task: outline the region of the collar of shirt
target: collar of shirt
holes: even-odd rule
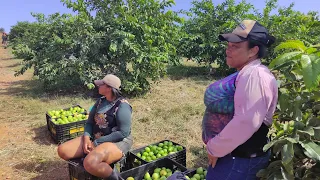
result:
[[[261,63],[260,59],[256,59],[252,61],[245,65],[240,71],[244,71],[248,68],[252,66],[257,66],[261,65]]]
[[[260,59],[255,59],[257,60],[254,60],[245,65],[239,72],[238,76],[237,76],[235,84],[237,84],[237,83],[239,79],[242,75],[247,70],[252,67],[261,65],[261,63]]]

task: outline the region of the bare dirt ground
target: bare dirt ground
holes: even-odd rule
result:
[[[0,47],[0,160],[0,179],[11,179],[15,180],[20,179],[68,179],[67,164],[62,161],[55,161],[57,157],[55,152],[56,146],[50,139],[49,135],[45,130],[45,128],[32,128],[32,124],[28,123],[20,123],[29,118],[33,117],[27,113],[21,114],[21,111],[27,110],[27,103],[22,100],[19,104],[19,97],[15,96],[19,94],[19,90],[23,90],[25,85],[32,79],[32,72],[28,72],[21,76],[15,77],[14,72],[20,64],[20,60],[13,59],[9,50],[2,47]],[[41,151],[45,151],[46,157],[51,156],[52,158],[52,162],[46,158],[41,159],[41,155],[39,155]],[[59,173],[59,178],[55,177],[54,172]],[[47,138],[39,138],[41,137],[49,137]],[[51,152],[47,150],[51,148]]]

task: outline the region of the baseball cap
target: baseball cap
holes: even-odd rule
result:
[[[114,89],[120,90],[121,82],[121,80],[116,76],[112,74],[107,74],[103,79],[99,80],[95,80],[94,83],[96,85],[101,85],[106,84],[111,87],[116,88]]]
[[[258,22],[253,20],[243,20],[233,31],[232,33],[228,33],[219,35],[219,40],[223,41],[234,42],[234,43],[246,41],[250,39],[258,42],[265,46],[270,47],[275,41],[275,37],[269,34],[267,29]]]

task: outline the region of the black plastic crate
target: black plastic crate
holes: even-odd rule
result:
[[[195,175],[197,170],[195,169],[191,170],[189,170],[185,172],[184,171],[184,175],[189,176],[187,177],[191,178]],[[204,175],[201,179],[201,180],[206,178]],[[204,168],[203,168],[203,170],[208,170]]]
[[[69,123],[68,124],[64,124],[58,125],[60,124],[55,124],[52,120],[51,116],[50,116],[47,111],[46,115],[47,127],[51,136],[55,142],[59,144],[69,140],[80,136],[83,135],[84,131],[84,127],[86,123],[87,120],[83,120]],[[76,107],[78,107],[83,108],[79,105],[74,105],[73,108]],[[85,110],[82,114],[86,114],[87,116],[87,111]],[[67,110],[70,108],[65,108],[62,110]]]
[[[195,173],[196,175],[196,169],[191,169],[193,170],[189,170],[185,172],[184,171],[184,175],[189,176],[190,179]]]
[[[99,178],[94,176],[90,174],[84,169],[83,165],[83,161],[80,157],[79,159],[73,159],[68,161],[69,176],[70,180],[102,180],[102,178]]]
[[[101,178],[94,176],[90,174],[85,170],[83,166],[83,162],[84,158],[79,158],[77,159],[73,159],[68,161],[69,170],[69,174],[70,180],[101,180],[104,178]],[[141,165],[146,164],[146,162],[141,161],[143,162],[139,163],[137,161],[137,157],[133,154],[129,152],[127,155],[117,162],[112,164],[111,165],[112,168],[117,168],[118,173],[119,172],[123,172],[129,170],[133,168],[138,167]]]
[[[156,143],[152,144],[139,148],[136,149],[131,151],[133,153],[136,155],[137,155],[137,153],[141,152],[147,147],[151,145],[158,145],[160,143],[164,143],[162,142],[168,141],[173,143],[173,145],[178,145],[182,147],[183,148],[182,150],[177,152],[173,154],[168,154],[167,156],[151,161],[152,162],[160,159],[167,158],[171,159],[175,161],[184,166],[186,166],[186,148],[183,146],[170,140],[163,140]],[[144,160],[139,157],[138,156],[139,160],[144,161]]]
[[[177,170],[178,170],[182,172],[188,171],[186,167],[171,159],[167,158],[164,158],[157,160],[138,167],[124,172],[120,173],[121,178],[125,180],[126,179],[129,177],[133,177],[136,180],[142,180],[147,172],[152,176],[153,173],[156,168],[161,168],[163,167],[168,168],[172,170],[172,173]]]

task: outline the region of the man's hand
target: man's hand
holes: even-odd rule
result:
[[[92,147],[92,143],[89,136],[83,136],[83,151],[86,155],[87,154],[91,151]]]
[[[211,167],[214,168],[218,159],[218,157],[213,156],[208,153],[209,165],[213,166]]]

